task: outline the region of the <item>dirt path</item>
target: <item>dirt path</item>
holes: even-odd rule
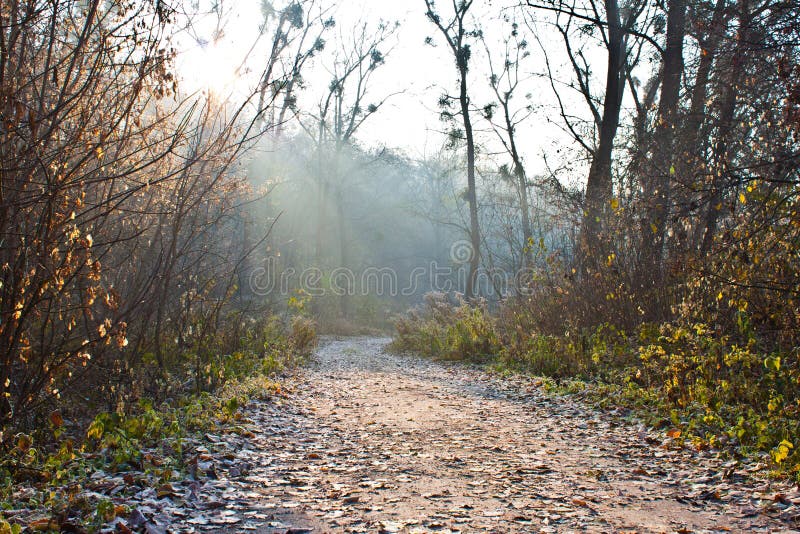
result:
[[[665,436],[626,424],[567,399],[547,397],[527,379],[496,379],[474,369],[387,354],[382,350],[389,340],[372,338],[325,340],[317,353],[317,363],[288,382],[292,392],[285,398],[256,405],[248,416],[254,434],[235,456],[252,467],[247,474],[218,482],[229,485],[226,504],[233,528],[266,532],[415,532],[567,532],[714,532],[721,531],[792,532],[800,513],[800,494],[766,484],[743,484],[739,466],[724,463],[709,454],[676,449]]]

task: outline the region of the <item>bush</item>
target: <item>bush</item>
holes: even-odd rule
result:
[[[438,293],[430,293],[425,296],[424,305],[394,319],[394,323],[397,333],[390,348],[400,351],[409,351],[435,358],[454,360],[483,361],[496,355],[499,351],[500,347],[495,331],[495,322],[488,312],[485,301],[471,306],[459,297],[455,303],[451,303],[446,294]]]
[[[185,355],[176,356],[168,375],[175,381],[169,383],[170,396],[157,400],[140,397],[99,413],[72,412],[68,420],[62,411],[52,412],[35,432],[14,434],[0,455],[0,508],[39,508],[49,511],[54,523],[46,529],[59,530],[59,520],[79,509],[84,526],[94,531],[114,518],[114,507],[107,508],[105,499],[96,504],[78,502],[70,490],[99,470],[117,473],[129,471],[145,472],[141,481],[155,487],[173,480],[173,474],[191,469],[191,457],[185,449],[186,437],[193,433],[213,431],[242,432],[239,422],[242,418],[239,408],[253,398],[264,398],[281,391],[280,385],[272,380],[275,374],[308,358],[316,343],[315,324],[306,318],[294,318],[289,325],[273,316],[266,316],[260,320],[252,319],[230,324],[218,341],[233,352],[210,353],[203,361],[199,380]],[[26,492],[16,491],[25,483]],[[0,517],[0,534],[5,525]]]
[[[744,453],[769,455],[775,465],[800,477],[800,455],[796,436],[800,435],[800,349],[781,351],[760,342],[744,311],[738,313],[736,332],[725,336],[703,324],[677,320],[661,324],[640,324],[633,336],[608,323],[591,328],[567,329],[562,334],[544,333],[537,329],[542,316],[541,309],[531,310],[522,298],[504,302],[495,316],[489,314],[485,302],[470,306],[462,300],[452,302],[443,294],[426,295],[424,305],[397,319],[393,347],[437,358],[490,362],[499,368],[555,378],[570,392],[580,391],[585,397],[603,406],[619,405],[635,410],[649,421],[672,426],[676,433],[702,447],[728,447]]]
[[[194,335],[186,335],[181,345],[175,342],[162,360],[163,368],[159,366],[153,353],[145,353],[129,359],[124,368],[116,368],[106,373],[104,383],[94,370],[80,378],[87,383],[103,383],[102,387],[64,389],[59,398],[40,407],[29,415],[25,425],[5,434],[7,439],[19,432],[29,433],[40,443],[48,444],[53,441],[49,419],[54,411],[69,422],[63,430],[76,440],[98,413],[115,414],[120,417],[135,416],[142,413],[142,401],[154,406],[187,402],[183,400],[203,396],[220,397],[231,385],[270,376],[302,363],[309,357],[317,341],[315,322],[298,316],[287,322],[277,316],[268,314],[258,317],[235,313],[227,316],[214,331],[214,336],[198,334],[200,327],[193,329]],[[14,445],[5,442],[6,449]]]
[[[800,462],[800,456],[794,449],[800,430],[800,369],[797,349],[790,353],[767,352],[761,349],[756,338],[752,336],[743,343],[733,341],[727,336],[717,334],[705,325],[666,324],[661,326],[658,338],[644,343],[638,348],[642,362],[641,371],[636,378],[644,387],[656,391],[664,404],[679,415],[677,423],[691,435],[711,445],[731,444],[746,451],[769,452],[776,463],[794,466]]]

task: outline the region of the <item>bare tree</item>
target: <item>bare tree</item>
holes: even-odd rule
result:
[[[524,79],[520,70],[522,61],[530,55],[527,41],[520,38],[518,25],[515,21],[510,24],[511,28],[510,35],[503,40],[504,48],[501,68],[497,68],[497,62],[493,60],[490,48],[484,38],[483,40],[489,60],[489,84],[497,100],[484,108],[484,114],[512,162],[510,174],[507,167],[500,168],[502,173],[511,175],[514,179],[520,207],[523,241],[522,249],[523,267],[527,267],[531,258],[532,238],[531,218],[528,194],[529,184],[522,157],[517,142],[517,128],[530,117],[534,108],[529,102],[520,108],[515,108],[514,98]],[[496,116],[495,108],[499,108],[499,120]]]
[[[583,221],[578,248],[578,259],[584,274],[597,270],[608,253],[609,241],[607,222],[610,214],[613,195],[613,180],[612,157],[620,118],[626,79],[631,69],[630,58],[630,36],[651,40],[647,35],[636,29],[636,22],[646,7],[645,2],[634,2],[621,8],[617,0],[606,0],[601,4],[593,0],[589,0],[581,5],[571,4],[560,0],[552,3],[539,3],[528,1],[527,6],[537,10],[555,13],[555,27],[562,36],[567,57],[573,69],[579,91],[589,107],[597,129],[596,143],[583,141],[575,128],[567,121],[569,129],[585,149],[591,153],[591,162],[587,180]],[[591,88],[591,69],[582,49],[575,46],[573,31],[586,32],[587,25],[599,34],[606,51],[606,78],[602,88],[602,112]],[[566,113],[562,104],[562,117]]]
[[[385,46],[399,25],[382,22],[374,29],[366,23],[359,23],[350,37],[341,36],[341,48],[335,51],[333,62],[330,68],[332,78],[324,95],[318,104],[316,113],[308,116],[311,120],[300,118],[300,124],[316,145],[317,223],[315,246],[315,265],[322,266],[326,238],[330,237],[329,205],[334,204],[336,215],[339,266],[344,267],[349,264],[348,243],[350,238],[345,207],[345,174],[341,168],[342,152],[352,143],[359,128],[395,94],[382,95],[377,101],[369,102],[372,78],[377,70],[384,65],[390,51]],[[349,316],[348,299],[345,294],[340,300],[341,313],[345,317]]]
[[[471,46],[467,41],[480,35],[480,30],[468,28],[468,15],[474,0],[452,0],[453,14],[452,19],[443,19],[437,11],[433,0],[425,0],[426,16],[436,27],[444,38],[453,56],[457,72],[459,89],[457,97],[444,96],[445,103],[452,99],[458,100],[459,114],[463,126],[467,153],[467,197],[469,208],[470,229],[469,234],[472,252],[469,262],[469,269],[465,290],[466,298],[475,297],[475,283],[480,260],[481,238],[480,234],[475,171],[475,140],[470,107],[470,99],[467,79],[471,54]]]
[[[329,9],[316,7],[316,0],[291,1],[279,11],[272,8],[264,13],[265,21],[262,31],[266,31],[272,18],[276,19],[270,51],[260,85],[257,111],[260,115],[261,129],[274,130],[275,135],[279,138],[286,120],[286,115],[296,107],[295,89],[302,84],[302,72],[307,62],[321,52],[325,47],[324,34],[334,26],[334,20],[328,16]],[[282,96],[281,106],[272,105]],[[268,122],[264,116],[265,111],[272,115]],[[274,71],[280,66],[284,67],[279,74]]]

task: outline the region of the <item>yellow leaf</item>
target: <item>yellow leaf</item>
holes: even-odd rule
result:
[[[746,204],[747,200],[745,194],[742,192],[740,192],[739,195],[739,202],[742,204]]]
[[[774,450],[773,448],[772,454],[774,461],[779,464],[786,459],[793,448],[793,444],[787,440],[783,440]]]
[[[105,430],[104,425],[101,421],[95,420],[89,427],[87,431],[87,438],[92,439],[92,438],[96,439],[100,439],[103,435]]]
[[[771,369],[775,371],[779,371],[781,367],[781,358],[778,356],[769,356],[764,360],[764,365],[767,369]]]
[[[610,202],[612,210],[616,211],[619,207],[619,200],[615,198],[612,198]]]

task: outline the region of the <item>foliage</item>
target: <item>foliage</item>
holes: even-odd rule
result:
[[[797,350],[786,352],[769,352],[760,347],[757,337],[751,336],[740,342],[715,332],[702,323],[690,324],[664,324],[655,340],[642,336],[639,348],[641,365],[632,379],[644,387],[656,391],[665,404],[680,413],[680,426],[689,434],[712,446],[731,445],[745,451],[765,451],[771,453],[776,463],[794,466],[800,463],[800,456],[790,453],[800,429],[800,363]]]
[[[397,333],[390,348],[400,351],[411,351],[435,358],[475,361],[480,361],[493,357],[500,349],[494,330],[494,321],[489,314],[485,303],[472,306],[459,298],[454,306],[445,294],[431,293],[425,296],[425,303],[422,308],[411,310],[407,315],[396,317],[395,324]]]
[[[232,308],[241,254],[234,238],[236,205],[250,194],[241,176],[231,171],[230,164],[246,146],[247,126],[224,117],[209,99],[179,97],[173,71],[171,39],[175,14],[169,2],[70,1],[5,3],[0,11],[0,39],[5,43],[0,61],[0,114],[3,118],[0,155],[3,164],[0,234],[0,441],[4,442],[17,430],[34,428],[39,419],[67,396],[78,397],[82,404],[111,407],[163,390],[177,364],[169,359],[194,355],[197,371],[207,372],[211,340]],[[205,378],[197,376],[197,390]]]
[[[54,529],[59,529],[59,518],[78,509],[86,527],[95,530],[126,511],[106,500],[91,503],[76,501],[76,489],[95,472],[125,473],[139,470],[147,475],[146,483],[156,487],[192,469],[191,457],[185,446],[189,438],[203,432],[227,431],[236,432],[242,415],[238,409],[254,398],[265,398],[281,392],[281,385],[273,380],[277,373],[304,362],[317,342],[313,323],[306,319],[296,317],[287,328],[273,316],[261,321],[253,321],[239,332],[243,335],[237,351],[214,359],[210,364],[216,371],[217,389],[213,392],[176,391],[173,399],[158,403],[143,397],[123,411],[100,412],[86,425],[69,424],[58,411],[50,415],[47,430],[32,435],[17,433],[11,446],[0,456],[0,502],[8,508],[31,507],[48,513]],[[21,484],[33,488],[33,492],[15,492]]]
[[[470,306],[462,301],[452,304],[441,294],[427,296],[425,308],[414,310],[396,320],[397,331],[393,343],[394,348],[440,358],[489,361],[496,369],[517,371],[557,379],[561,384],[556,390],[578,393],[606,407],[626,406],[653,424],[672,426],[678,435],[699,447],[715,447],[747,454],[767,454],[778,468],[800,474],[800,454],[796,450],[796,436],[800,435],[800,352],[796,348],[790,351],[770,350],[753,331],[746,312],[739,312],[738,331],[733,335],[724,335],[702,323],[677,320],[669,323],[639,325],[632,336],[610,324],[568,331],[559,335],[543,333],[535,328],[542,310],[528,310],[528,299],[508,299],[495,316],[489,315],[484,304]]]

